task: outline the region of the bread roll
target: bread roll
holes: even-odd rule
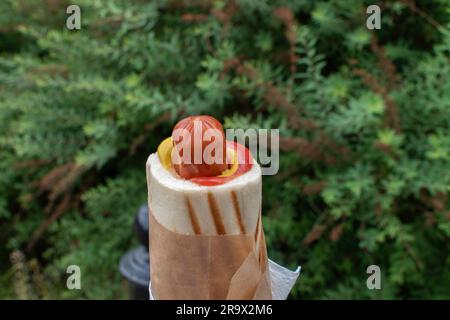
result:
[[[155,218],[163,226],[171,231],[187,235],[214,235],[257,234],[261,207],[261,195],[262,189],[261,168],[254,159],[251,169],[245,173],[221,185],[215,186],[202,186],[185,179],[179,178],[163,167],[157,154],[153,153],[149,157],[146,164],[146,169],[148,189],[148,205]]]

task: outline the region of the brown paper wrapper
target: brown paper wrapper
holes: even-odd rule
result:
[[[172,299],[177,300],[195,300],[199,299],[230,300],[267,300],[272,299],[267,253],[261,219],[259,219],[257,230],[254,235],[185,235],[170,231],[160,224],[149,210],[150,236],[149,240],[151,280],[151,288],[153,296],[158,300]]]

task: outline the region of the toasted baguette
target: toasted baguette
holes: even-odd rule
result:
[[[148,205],[154,216],[161,225],[171,231],[188,235],[221,235],[248,234],[257,235],[261,204],[262,183],[260,166],[253,159],[253,166],[248,172],[222,185],[216,186],[200,186],[188,180],[178,178],[163,167],[156,153],[149,155],[146,165],[148,192]]]

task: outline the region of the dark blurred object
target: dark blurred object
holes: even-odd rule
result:
[[[129,298],[133,300],[149,300],[149,294],[148,287],[150,278],[149,265],[148,242],[148,214],[147,205],[143,205],[139,210],[134,221],[134,229],[138,239],[141,244],[138,248],[132,249],[126,252],[122,257],[120,261],[119,268],[121,274],[128,281]]]
[[[134,223],[134,229],[137,235],[139,242],[143,245],[148,248],[149,241],[149,237],[148,232],[149,232],[148,217],[148,209],[147,205],[143,205],[139,210],[135,218]]]

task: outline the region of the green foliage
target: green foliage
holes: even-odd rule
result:
[[[146,200],[144,162],[182,115],[206,113],[218,117],[229,128],[280,128],[281,156],[278,175],[264,177],[263,218],[270,258],[293,268],[302,264],[302,274],[292,293],[292,298],[450,298],[450,199],[450,30],[447,18],[450,11],[447,1],[415,1],[415,8],[402,1],[384,2],[381,30],[370,31],[365,28],[365,9],[370,2],[330,1],[150,1],[77,1],[82,10],[82,30],[69,32],[65,27],[67,1],[28,1],[8,0],[0,2],[0,298],[122,298],[126,297],[117,268],[121,254],[137,244],[130,225],[137,210]],[[77,263],[83,271],[81,291],[65,289],[66,266]],[[366,289],[366,267],[372,264],[381,266],[383,290]]]

